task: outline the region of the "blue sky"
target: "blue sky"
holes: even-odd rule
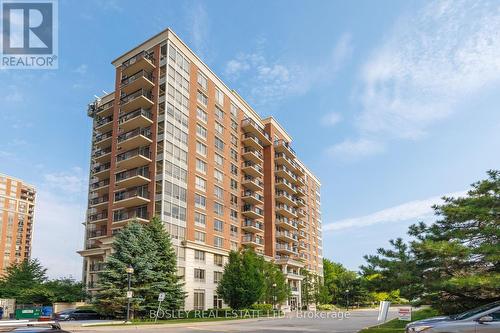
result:
[[[75,252],[82,247],[90,147],[91,121],[86,115],[86,106],[93,96],[113,89],[114,70],[110,62],[120,54],[169,26],[224,80],[250,102],[261,115],[276,117],[293,137],[295,149],[303,161],[321,178],[324,234],[324,255],[353,269],[363,263],[362,256],[386,245],[389,239],[404,235],[409,224],[433,218],[429,207],[445,194],[461,194],[471,183],[484,177],[486,170],[500,167],[500,93],[500,6],[498,2],[336,1],[145,1],[140,4],[130,1],[59,1],[59,69],[54,71],[0,71],[0,171],[29,181],[39,187],[33,254],[49,267],[50,276],[80,276],[81,260]]]

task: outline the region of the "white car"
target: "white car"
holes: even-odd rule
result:
[[[435,317],[413,322],[406,326],[406,333],[492,333],[500,333],[500,300],[465,312],[458,315]]]

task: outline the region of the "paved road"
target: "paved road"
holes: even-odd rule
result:
[[[228,321],[175,324],[156,326],[104,327],[86,328],[66,327],[73,332],[87,332],[85,333],[112,331],[116,332],[131,333],[143,332],[160,333],[166,332],[171,333],[196,333],[231,332],[267,332],[271,333],[288,332],[324,332],[347,333],[354,333],[367,326],[375,325],[377,321],[377,310],[361,310],[350,312],[349,318],[339,319],[333,317],[332,313],[323,313],[322,317],[315,316],[313,312],[304,312],[287,316],[284,318],[260,319],[256,319]],[[394,318],[396,315],[396,310],[392,308],[389,314],[389,318]]]

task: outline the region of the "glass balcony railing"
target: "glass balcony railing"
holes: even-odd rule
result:
[[[150,110],[148,110],[140,108],[133,111],[120,115],[119,120],[119,124],[126,122],[131,119],[135,118],[139,116],[143,116],[149,119],[150,120],[152,120],[152,114]]]
[[[130,76],[123,78],[121,82],[121,87],[127,86],[129,84],[137,80],[138,79],[143,77],[149,80],[149,81],[153,81],[153,76],[152,74],[145,71],[146,70],[142,70]]]
[[[132,158],[136,156],[142,156],[147,158],[150,159],[151,155],[151,153],[149,147],[140,147],[117,155],[117,162],[119,162]]]
[[[149,139],[151,139],[152,135],[151,130],[148,128],[137,128],[137,129],[127,132],[118,136],[118,143],[120,143],[129,139],[133,137],[141,135],[148,138]]]

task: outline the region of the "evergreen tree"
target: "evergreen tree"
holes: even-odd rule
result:
[[[231,308],[238,309],[247,308],[259,300],[263,295],[265,287],[264,273],[263,275],[261,260],[251,248],[247,248],[239,251],[231,251],[229,255],[229,260],[225,267],[222,278],[217,287],[217,292]]]
[[[0,280],[0,298],[16,298],[18,304],[51,304],[50,300],[52,295],[42,284],[47,281],[46,270],[37,259],[28,259],[19,263],[8,266],[5,273]]]
[[[146,315],[148,311],[157,307],[157,297],[160,292],[166,292],[165,307],[172,309],[177,309],[183,304],[184,296],[176,274],[176,258],[168,234],[164,231],[160,221],[154,218],[148,226],[135,222],[129,224],[114,236],[113,252],[106,261],[105,270],[99,274],[98,284],[99,290],[95,301],[96,305],[103,313],[119,317],[124,317],[126,313],[128,278],[126,270],[130,265],[135,271],[131,276],[131,289],[134,295],[131,301],[133,311],[141,316]]]

